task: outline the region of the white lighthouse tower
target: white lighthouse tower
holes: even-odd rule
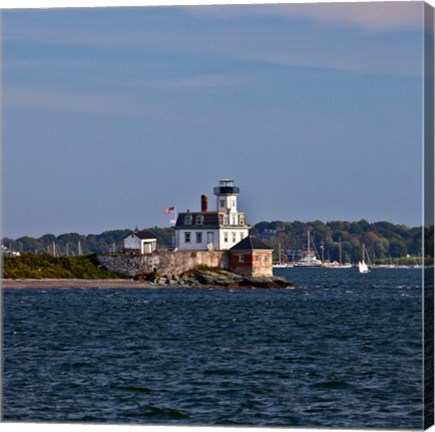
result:
[[[214,193],[217,198],[217,211],[222,212],[226,212],[237,213],[237,197],[239,194],[239,187],[235,186],[234,181],[235,180],[223,179],[219,181],[219,186],[214,188]]]
[[[216,211],[210,211],[208,208],[208,202],[206,194],[201,196],[201,212],[188,212],[179,213],[175,227],[175,247],[181,250],[227,250],[248,236],[250,227],[247,222],[244,212],[237,211],[237,197],[239,194],[239,187],[235,186],[234,180],[227,179],[219,180],[219,185],[213,189],[217,199]]]

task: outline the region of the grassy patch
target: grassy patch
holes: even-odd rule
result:
[[[49,254],[38,254],[29,253],[16,257],[4,257],[3,262],[3,278],[14,279],[104,279],[119,278],[120,276],[114,273],[110,272],[99,266],[94,255],[70,257],[54,257]]]

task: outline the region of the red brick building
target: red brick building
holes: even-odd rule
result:
[[[242,275],[247,276],[259,277],[264,276],[273,276],[272,261],[272,255],[273,249],[257,238],[253,236],[248,236],[234,246],[230,250],[230,270]]]

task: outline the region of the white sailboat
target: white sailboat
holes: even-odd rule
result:
[[[365,250],[365,246],[363,243],[363,250],[362,261],[359,261],[358,264],[359,273],[363,273],[364,274],[369,272],[370,270],[368,266],[365,262],[365,258],[364,260],[366,254]]]
[[[299,267],[310,268],[321,267],[322,265],[322,261],[318,259],[317,258],[315,254],[311,253],[310,240],[310,231],[307,231],[307,253],[305,257],[301,259],[296,263],[295,262],[294,267]]]
[[[324,267],[328,268],[339,269],[346,269],[351,268],[354,266],[352,264],[348,263],[342,263],[342,258],[341,239],[339,242],[339,262],[335,261],[331,263],[324,263]]]

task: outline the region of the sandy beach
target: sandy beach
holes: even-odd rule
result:
[[[1,279],[1,287],[4,288],[151,288],[152,286],[146,282],[127,279],[27,279],[21,280],[5,279]]]

